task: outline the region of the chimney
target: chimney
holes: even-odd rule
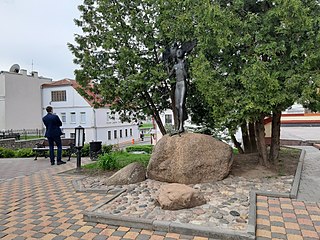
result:
[[[38,72],[36,71],[32,71],[31,74],[33,77],[38,78]]]
[[[23,69],[22,70],[21,68],[20,73],[25,76],[27,75],[27,70]]]

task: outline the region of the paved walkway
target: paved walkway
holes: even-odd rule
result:
[[[306,150],[304,165],[302,172],[300,184],[297,199],[283,198],[260,196],[257,197],[257,227],[256,240],[273,239],[316,240],[320,240],[320,158],[320,151],[313,147],[307,146],[305,147],[298,147]]]
[[[208,238],[189,236],[172,233],[106,225],[102,224],[88,223],[83,221],[82,211],[101,203],[105,200],[106,195],[90,193],[76,193],[71,181],[77,176],[56,175],[60,172],[75,168],[77,160],[73,159],[65,165],[56,166],[51,166],[48,159],[40,158],[36,161],[27,158],[25,159],[0,159],[0,175],[2,179],[0,183],[0,239],[54,239],[58,240],[67,239],[92,239],[97,240],[108,239],[112,240],[123,239],[136,239],[145,240],[149,239],[158,240],[164,239],[168,240],[179,239],[183,239],[206,240]]]
[[[185,239],[206,240],[207,238],[190,236],[171,233],[123,227],[112,226],[104,224],[87,223],[82,220],[82,211],[103,202],[106,195],[90,193],[76,193],[71,182],[77,176],[56,175],[60,172],[75,168],[77,160],[73,159],[65,165],[51,166],[47,159],[41,158],[36,161],[30,159],[0,159],[0,239],[7,239],[124,239],[153,240],[162,239],[168,240],[179,239]],[[298,194],[298,199],[280,198],[261,196],[257,196],[257,226],[256,239],[300,239],[311,240],[320,239],[320,200],[319,196],[320,176],[319,171],[320,151],[311,147],[300,147],[306,150],[305,162]],[[86,162],[91,160],[82,159]]]

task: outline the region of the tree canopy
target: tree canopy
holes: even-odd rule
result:
[[[320,37],[319,33],[320,19],[320,4],[318,0],[218,0],[214,1],[144,0],[123,0],[115,1],[93,0],[85,0],[79,7],[82,16],[74,22],[82,29],[83,33],[75,37],[76,44],[68,44],[75,57],[75,61],[81,68],[75,71],[77,80],[85,85],[89,80],[97,80],[97,89],[107,102],[126,119],[130,115],[138,118],[144,115],[153,115],[163,134],[165,131],[158,113],[171,107],[174,88],[174,80],[168,78],[168,67],[161,60],[161,53],[172,43],[197,39],[198,43],[193,56],[189,56],[190,72],[190,94],[187,101],[192,100],[188,105],[198,122],[206,122],[211,125],[228,127],[233,133],[241,124],[252,122],[262,125],[264,117],[271,115],[278,120],[281,112],[297,101],[314,110],[319,110],[319,95],[317,91],[319,84]],[[273,137],[279,140],[280,131]]]

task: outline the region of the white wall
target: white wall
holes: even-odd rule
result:
[[[39,77],[36,73],[34,76],[30,75],[27,75],[26,71],[21,70],[21,73],[2,72],[2,81],[1,87],[3,87],[3,82],[5,82],[4,89],[5,89],[4,104],[2,103],[0,108],[1,112],[4,116],[0,122],[3,125],[2,128],[9,129],[19,130],[20,129],[38,129],[42,127],[41,95],[40,86],[44,83],[51,82],[51,79],[47,78]]]
[[[5,129],[5,75],[2,73],[0,73],[0,131]]]

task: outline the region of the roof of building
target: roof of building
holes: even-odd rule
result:
[[[68,78],[60,80],[51,82],[52,83],[48,83],[42,84],[42,88],[47,88],[61,86],[70,86],[74,88],[90,105],[92,107],[97,107],[102,105],[102,98],[99,94],[95,94],[95,93],[89,89],[92,89],[93,85],[94,84],[89,84],[86,88],[80,85],[76,80],[68,79],[66,79]],[[110,106],[106,104],[104,105],[101,106],[108,106]]]

